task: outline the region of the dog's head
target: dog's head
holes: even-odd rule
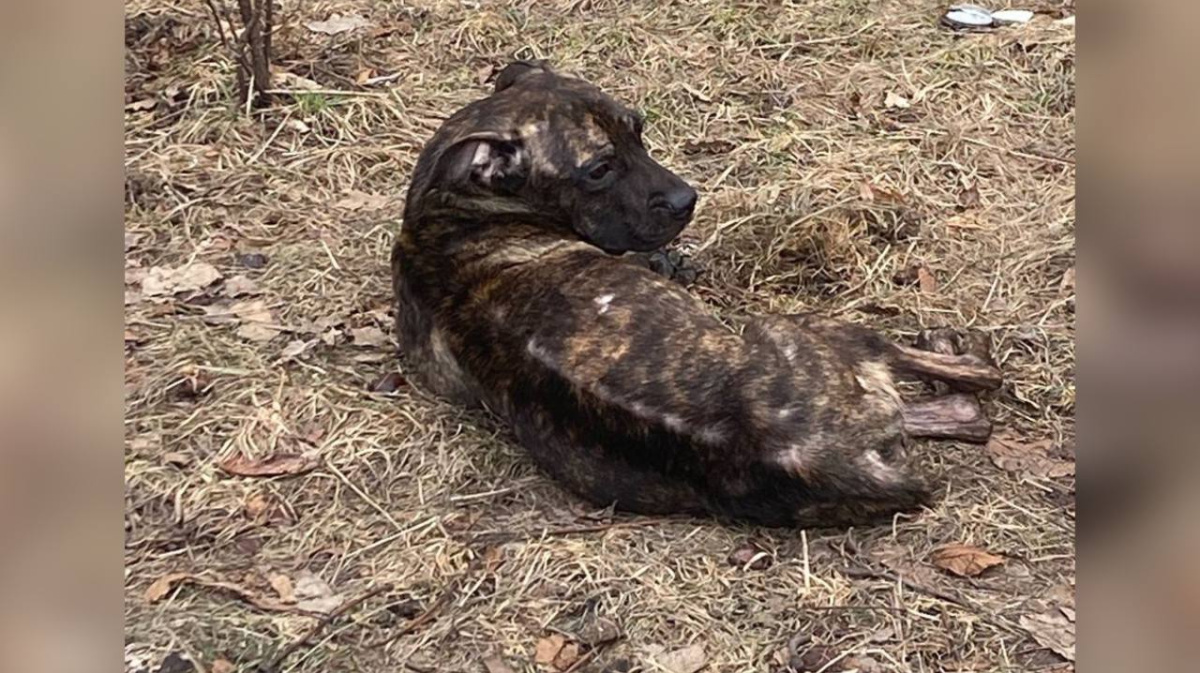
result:
[[[421,154],[409,194],[406,221],[414,214],[448,210],[485,218],[490,215],[526,215],[531,221],[570,231],[609,253],[653,250],[673,240],[691,219],[697,195],[694,189],[649,156],[642,142],[642,117],[585,81],[552,72],[543,62],[520,61],[499,72],[493,94],[460,110],[443,125]]]

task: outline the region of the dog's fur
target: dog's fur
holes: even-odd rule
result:
[[[906,368],[908,352],[867,329],[811,315],[753,319],[739,335],[711,316],[705,306],[677,285],[609,253],[652,250],[671,241],[691,216],[683,181],[649,158],[640,140],[641,122],[636,114],[586,82],[557,74],[541,63],[515,62],[500,73],[494,94],[454,114],[426,145],[417,164],[392,260],[399,337],[409,371],[424,388],[465,405],[483,405],[501,417],[543,470],[574,492],[595,503],[639,512],[712,514],[774,525],[835,525],[862,521],[920,505],[928,493],[907,467],[901,401],[893,381],[893,368]],[[669,192],[682,196],[682,207],[664,210],[656,200]],[[594,172],[598,158],[609,165]]]

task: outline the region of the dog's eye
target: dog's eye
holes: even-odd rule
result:
[[[605,161],[606,162],[600,162],[595,165],[588,171],[587,175],[590,180],[599,181],[605,178],[611,172],[612,168],[610,163]]]

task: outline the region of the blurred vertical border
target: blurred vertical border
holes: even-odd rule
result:
[[[121,469],[122,387],[121,382],[122,60],[122,6],[114,0],[43,0],[0,3],[0,597],[0,671],[117,671],[121,660]]]

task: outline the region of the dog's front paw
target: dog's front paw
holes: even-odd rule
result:
[[[647,253],[633,253],[629,255],[630,260],[668,279],[673,280],[686,287],[694,283],[699,275],[700,269],[695,263],[693,258],[676,249],[662,249]]]

